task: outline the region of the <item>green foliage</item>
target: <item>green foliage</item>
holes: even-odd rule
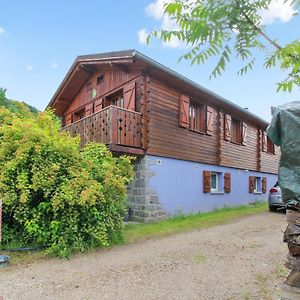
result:
[[[130,159],[125,157],[114,158],[104,145],[91,143],[80,151],[79,140],[60,130],[60,122],[50,110],[30,117],[20,117],[2,108],[0,112],[0,118],[2,125],[0,129],[0,166],[2,171],[0,175],[0,196],[3,201],[4,222],[3,239],[4,243],[11,243],[13,239],[21,241],[25,244],[44,244],[48,246],[48,252],[67,257],[72,251],[82,251],[87,248],[108,246],[122,239],[122,219],[125,213],[126,184],[133,176],[133,171]]]
[[[257,0],[253,1],[243,0],[234,0],[230,1],[218,0],[198,0],[194,1],[174,0],[169,3],[165,4],[164,14],[172,19],[177,24],[178,28],[171,30],[155,30],[148,38],[148,43],[151,36],[158,37],[165,42],[169,42],[172,38],[176,38],[186,44],[190,51],[180,57],[191,61],[191,64],[202,64],[212,58],[217,57],[217,63],[211,74],[211,78],[222,74],[228,64],[234,59],[240,59],[244,64],[242,68],[238,71],[238,75],[243,75],[253,68],[255,61],[255,55],[254,50],[264,51],[272,54],[265,60],[265,67],[267,68],[279,65],[281,69],[289,73],[287,78],[278,84],[278,90],[291,91],[294,86],[300,86],[299,68],[300,62],[299,40],[282,47],[278,43],[267,36],[265,32],[265,28],[261,23],[261,18],[259,12],[264,9],[268,9],[271,0]],[[300,0],[286,3],[286,5],[300,5]]]
[[[23,102],[16,101],[8,99],[5,94],[6,94],[6,89],[2,88],[0,88],[0,107],[4,107],[8,109],[12,112],[20,116],[28,116],[32,113],[34,114],[38,112],[38,110],[34,107],[27,104]]]

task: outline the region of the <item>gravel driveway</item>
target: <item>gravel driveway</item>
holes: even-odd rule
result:
[[[283,266],[287,252],[287,247],[282,241],[282,235],[286,225],[285,215],[278,213],[266,213],[253,216],[242,218],[226,225],[213,227],[208,229],[196,230],[167,237],[114,248],[83,255],[79,255],[69,260],[52,259],[28,265],[14,266],[4,270],[0,270],[0,294],[6,299],[137,299],[254,299],[278,299],[277,295],[285,274],[285,270]]]

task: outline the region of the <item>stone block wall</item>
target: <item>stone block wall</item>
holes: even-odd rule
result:
[[[151,163],[151,159],[147,156],[144,157],[136,159],[134,163],[135,167],[135,180],[127,187],[128,198],[129,212],[129,216],[132,221],[143,222],[152,222],[160,220],[165,218],[166,214],[163,210],[160,204],[156,193],[149,185],[150,177],[155,176],[154,172],[149,171]]]

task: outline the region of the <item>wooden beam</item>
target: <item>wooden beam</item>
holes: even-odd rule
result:
[[[126,65],[118,63],[119,64],[113,63],[110,64],[110,65],[113,69],[114,67],[126,73],[129,73],[129,69]]]
[[[82,69],[87,72],[92,74],[96,72],[97,70],[96,68],[91,65],[86,65],[85,63],[81,63],[80,65],[79,63],[78,69]]]
[[[134,155],[141,156],[145,155],[145,151],[143,149],[139,148],[134,148],[125,146],[115,145],[117,144],[112,144],[108,146],[110,151],[118,153],[130,154]]]

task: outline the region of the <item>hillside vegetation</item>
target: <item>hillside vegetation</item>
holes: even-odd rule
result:
[[[36,108],[24,102],[17,101],[9,99],[6,96],[6,89],[2,88],[0,88],[0,106],[3,107],[4,107],[17,114],[23,114],[29,111],[29,112],[33,113],[37,113],[38,111]]]

